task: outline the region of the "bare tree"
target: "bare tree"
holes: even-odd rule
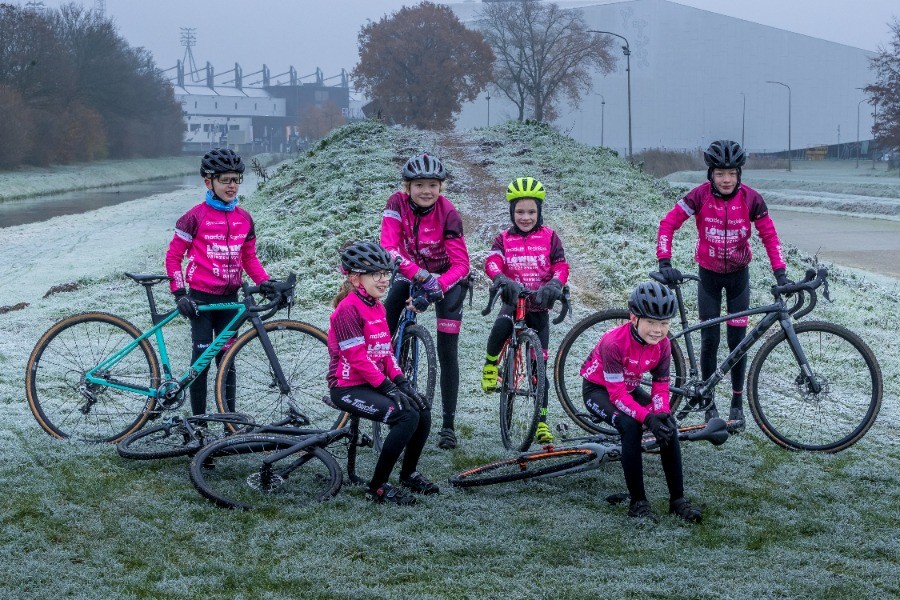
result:
[[[895,18],[890,25],[893,36],[889,48],[880,48],[879,54],[871,60],[871,67],[876,75],[876,82],[866,87],[865,91],[870,97],[870,103],[876,104],[879,110],[877,119],[873,128],[873,133],[879,149],[890,151],[893,158],[900,149],[900,20]],[[897,164],[893,159],[892,164]]]
[[[595,69],[605,74],[614,71],[615,61],[609,50],[612,44],[611,38],[588,33],[581,11],[560,9],[558,5],[530,0],[524,0],[517,2],[486,2],[480,14],[482,32],[497,57],[494,70],[494,84],[517,106],[521,122],[528,111],[536,121],[550,121],[556,117],[558,105],[564,95],[576,108],[580,103],[581,97],[592,90],[592,74]]]

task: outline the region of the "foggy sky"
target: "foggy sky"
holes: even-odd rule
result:
[[[114,19],[120,33],[131,45],[144,47],[151,51],[160,69],[172,67],[185,56],[180,27],[196,27],[193,57],[201,70],[208,60],[218,72],[224,72],[240,62],[245,75],[259,70],[265,62],[273,75],[284,72],[292,64],[300,76],[311,74],[319,66],[327,77],[339,75],[342,68],[351,71],[359,58],[356,49],[359,29],[369,19],[376,21],[404,6],[419,3],[412,0],[262,0],[252,3],[235,0],[155,0],[149,3],[130,0],[105,0],[106,14]],[[677,0],[681,4],[873,51],[890,42],[888,24],[894,16],[900,17],[900,3],[894,0]],[[57,7],[68,2],[60,0],[43,0],[47,7]],[[94,8],[95,0],[75,0],[87,8]],[[708,32],[711,39],[720,39],[727,32]]]

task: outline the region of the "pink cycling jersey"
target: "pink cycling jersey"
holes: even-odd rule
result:
[[[355,291],[349,294],[340,302],[331,315],[328,336],[328,347],[330,362],[327,377],[329,388],[354,386],[366,384],[377,387],[387,379],[393,380],[402,373],[397,364],[392,350],[391,339],[385,315],[385,308],[380,301],[362,297]]]
[[[657,259],[671,259],[673,235],[689,217],[694,216],[699,234],[694,258],[701,267],[717,273],[728,273],[736,271],[748,265],[752,257],[750,245],[751,223],[755,226],[766,250],[773,270],[785,268],[780,241],[764,200],[754,189],[742,184],[735,195],[729,199],[715,197],[709,181],[692,190],[667,213],[659,225],[657,245]]]
[[[424,214],[412,208],[409,194],[399,191],[390,196],[383,213],[380,242],[391,255],[401,259],[399,270],[401,275],[411,280],[423,269],[438,276],[441,287],[445,292],[468,275],[470,267],[468,252],[464,241],[462,221],[456,209],[448,199],[441,194],[433,207]]]
[[[543,225],[523,234],[512,228],[502,232],[495,237],[492,248],[486,259],[485,270],[490,279],[501,273],[531,290],[535,290],[556,277],[564,286],[568,280],[569,267],[560,238],[551,228]]]
[[[244,270],[256,284],[270,278],[256,255],[256,239],[254,223],[249,213],[239,206],[229,212],[217,210],[204,202],[195,206],[178,219],[165,259],[166,272],[171,279],[170,287],[173,292],[185,287],[216,295],[230,294],[240,288]],[[182,273],[182,263],[187,253],[187,266]]]
[[[611,402],[622,412],[642,423],[651,412],[670,412],[669,387],[671,348],[668,337],[653,345],[647,344],[638,338],[630,321],[605,333],[589,355],[581,370],[581,377],[593,383],[604,386],[608,390]],[[648,372],[651,376],[651,405],[643,406],[631,396],[631,392],[641,384],[642,374]]]

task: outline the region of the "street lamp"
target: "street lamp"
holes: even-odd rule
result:
[[[629,161],[633,163],[632,140],[632,127],[631,104],[630,64],[630,46],[628,40],[622,35],[607,31],[587,30],[587,32],[592,33],[611,35],[622,39],[625,43],[622,49],[627,61],[626,69],[627,75],[628,112],[628,143]]]
[[[746,101],[746,95],[744,92],[740,92],[743,98],[742,115],[742,126],[741,147],[745,149],[745,123]]]
[[[598,93],[599,94],[594,94],[601,97],[601,142],[600,146],[603,147],[604,145],[604,117],[605,103],[605,99],[603,95]]]
[[[792,169],[791,168],[791,88],[787,84],[777,81],[766,81],[769,83],[780,85],[788,89],[788,135],[788,169],[789,173]]]
[[[873,129],[872,127],[873,134],[873,138],[872,147],[870,151],[872,155],[872,169],[876,169],[875,156],[875,150],[874,146],[875,142],[875,129],[877,122],[877,99],[873,106]]]
[[[859,164],[861,151],[860,132],[860,107],[862,103],[868,100],[864,98],[858,102],[857,111],[857,151],[856,168],[859,168]]]

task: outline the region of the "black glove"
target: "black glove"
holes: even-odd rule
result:
[[[784,286],[794,284],[795,282],[787,277],[785,269],[778,269],[774,271],[774,275],[778,286]]]
[[[269,279],[264,281],[259,284],[259,291],[267,297],[271,297],[275,295],[276,291],[275,287],[280,281],[276,279]]]
[[[507,305],[516,306],[520,292],[525,288],[519,283],[510,279],[502,273],[496,275],[493,279],[493,285],[499,289],[502,302]]]
[[[402,374],[393,380],[398,389],[412,399],[415,405],[420,411],[429,410],[430,406],[426,397],[415,388],[412,385]]]
[[[199,316],[199,310],[196,301],[189,297],[184,289],[180,289],[173,293],[176,299],[176,307],[180,315],[188,319],[193,319]]]
[[[421,312],[427,309],[429,305],[442,300],[444,296],[442,291],[439,286],[438,289],[433,291],[427,291],[423,289],[422,292],[413,297],[411,303],[417,312]]]
[[[659,267],[659,271],[668,284],[680,284],[683,279],[681,272],[677,269],[671,266],[671,259],[660,259],[658,263]]]
[[[562,297],[562,291],[563,285],[559,280],[554,278],[549,282],[538,289],[535,295],[534,300],[536,305],[543,309],[550,309],[556,301]]]
[[[673,440],[676,429],[669,413],[662,412],[660,413],[649,413],[644,422],[644,423],[653,434],[661,446],[665,446]]]
[[[411,410],[417,406],[413,400],[388,379],[386,379],[383,383],[379,385],[377,390],[389,398],[398,406],[399,410]]]

